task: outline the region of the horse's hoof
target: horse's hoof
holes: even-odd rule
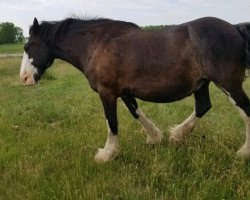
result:
[[[98,148],[97,152],[94,158],[95,162],[100,163],[104,163],[114,159],[117,155],[119,151],[112,152],[104,148],[105,149]]]
[[[182,132],[181,134],[181,130],[177,125],[176,127],[170,128],[170,135],[169,140],[170,144],[174,145],[181,144],[183,142],[184,138]]]
[[[169,140],[170,145],[177,145],[181,143],[181,141],[175,139],[177,138],[171,136],[170,135]]]
[[[238,151],[237,151],[236,155],[241,158],[245,159],[249,159],[250,157],[250,148],[248,148],[245,146],[244,146]]]
[[[149,135],[147,135],[146,144],[152,145],[156,144],[160,144],[161,143],[163,138],[163,134],[160,132],[156,132],[158,133],[154,133],[153,137]]]

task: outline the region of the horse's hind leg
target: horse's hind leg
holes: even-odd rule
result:
[[[149,144],[153,144],[160,143],[163,137],[162,132],[155,124],[148,119],[145,115],[138,107],[138,105],[134,97],[132,97],[128,95],[124,95],[121,97],[123,101],[128,108],[130,112],[133,116],[134,118],[138,119],[145,130],[147,136],[146,143]]]
[[[244,121],[246,126],[246,139],[244,144],[240,150],[237,153],[238,156],[246,158],[250,158],[250,103],[249,99],[245,93],[242,88],[242,86],[238,86],[240,87],[235,87],[232,89],[226,91],[229,93],[229,97],[231,101],[236,107],[238,110],[240,114],[240,115]]]
[[[209,82],[205,82],[194,94],[195,100],[195,111],[183,122],[170,130],[170,135],[169,139],[171,143],[179,143],[183,141],[186,137],[188,135],[191,133],[197,123],[198,119],[200,118],[211,108],[211,104],[209,94]]]

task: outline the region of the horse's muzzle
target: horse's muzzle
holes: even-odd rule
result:
[[[34,74],[23,73],[25,74],[21,74],[20,77],[20,79],[23,84],[23,85],[28,86],[36,85],[38,82],[39,81],[36,81],[33,75]]]

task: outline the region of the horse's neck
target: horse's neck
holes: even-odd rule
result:
[[[55,45],[56,48],[53,49],[55,57],[63,60],[70,63],[84,73],[84,68],[87,67],[89,58],[90,58],[92,53],[98,44],[109,41],[113,37],[117,37],[117,36],[126,34],[133,30],[141,30],[137,27],[126,24],[122,27],[114,29],[115,25],[109,25],[108,28],[103,24],[97,27],[87,30],[83,31],[77,31],[73,34],[69,34],[63,38],[60,38],[60,41],[57,41]]]
[[[87,35],[83,38],[80,38],[76,36],[71,38],[67,37],[61,39],[54,44],[51,50],[55,57],[65,61],[71,64],[84,73],[85,62],[88,58],[88,49],[91,44],[90,37],[91,36]]]

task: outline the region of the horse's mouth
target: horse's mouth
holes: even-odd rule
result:
[[[28,86],[30,86],[38,84],[38,80],[36,80],[35,75],[30,74],[26,73],[25,73],[21,75],[20,74],[20,79],[23,84],[23,85]]]

